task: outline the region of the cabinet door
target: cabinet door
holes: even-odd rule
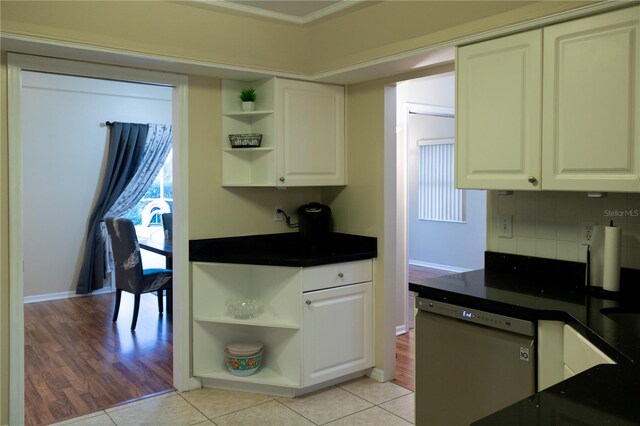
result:
[[[303,336],[304,347],[303,366],[303,387],[319,383],[369,368],[373,366],[372,313],[372,282],[304,293]]]
[[[278,114],[278,186],[308,186],[345,185],[344,110],[344,88],[340,86],[328,85],[289,80],[278,80],[277,108]]]
[[[624,191],[640,191],[640,30],[639,25],[640,7],[627,9],[555,25],[544,29],[543,175],[542,180],[544,189],[557,190]]]
[[[565,379],[600,364],[615,364],[615,362],[576,331],[570,326],[565,324],[563,336]]]
[[[541,29],[459,48],[457,52],[456,151],[456,187],[463,188],[531,190],[540,189],[537,181],[540,177],[541,77],[541,54],[542,34]]]

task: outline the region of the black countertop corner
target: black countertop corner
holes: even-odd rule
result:
[[[629,312],[640,313],[640,270],[622,269],[620,293],[605,292],[585,286],[585,267],[583,263],[559,261],[488,252],[485,255],[485,269],[427,279],[412,279],[408,288],[421,297],[529,320],[556,320],[568,323],[592,343],[615,361],[617,365],[601,365],[588,370],[502,410],[473,424],[476,425],[506,425],[575,424],[593,425],[608,424],[615,425],[640,424],[640,327],[640,316],[629,322],[615,321],[606,314],[613,312]]]
[[[297,232],[220,238],[190,240],[190,261],[285,266],[304,267],[368,259],[377,257],[377,239],[373,237],[362,236],[340,233],[331,233],[321,241],[310,242],[303,240]]]

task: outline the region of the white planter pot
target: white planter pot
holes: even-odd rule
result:
[[[242,103],[242,110],[245,111],[254,111],[255,107],[255,102],[247,101],[243,102]]]

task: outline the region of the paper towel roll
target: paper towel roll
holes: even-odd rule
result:
[[[607,226],[604,230],[604,248],[602,285],[604,290],[615,292],[619,290],[621,255],[621,227]]]

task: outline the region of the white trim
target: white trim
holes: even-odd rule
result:
[[[450,107],[440,106],[420,103],[410,102],[406,102],[406,114],[418,114],[447,117],[451,118],[455,118],[455,109]]]
[[[386,375],[384,370],[378,368],[374,368],[366,375],[372,379],[382,383],[383,382],[387,381],[389,380],[385,380]]]
[[[24,325],[23,302],[23,272],[24,264],[22,230],[22,166],[20,112],[21,108],[21,67],[12,61],[12,55],[8,54],[7,66],[8,70],[7,84],[8,88],[8,146],[9,212],[9,274],[9,322],[11,326],[9,330],[9,424],[19,425],[24,423]]]
[[[302,16],[293,15],[282,12],[271,11],[238,3],[230,2],[226,0],[194,0],[211,6],[224,8],[272,19],[303,25],[333,14],[363,2],[365,0],[343,0],[306,15]]]
[[[26,304],[56,300],[73,298],[80,297],[87,297],[105,294],[113,293],[115,291],[110,287],[106,287],[101,289],[97,290],[90,294],[78,294],[74,291],[61,292],[38,295],[28,296],[24,296],[24,304]]]
[[[396,326],[396,336],[403,335],[401,334],[406,334],[409,330],[407,324],[403,325]]]
[[[448,265],[433,263],[414,260],[408,260],[409,265],[424,267],[428,268],[437,269],[448,271],[456,273],[462,273],[472,271],[473,269],[464,268]]]
[[[9,188],[9,226],[12,231],[9,237],[10,262],[9,277],[9,315],[10,321],[9,376],[9,424],[20,424],[24,423],[24,362],[23,267],[22,196],[21,120],[20,113],[21,81],[20,74],[23,69],[29,70],[125,81],[168,85],[174,87],[172,103],[173,107],[174,187],[174,281],[173,295],[174,299],[173,386],[179,390],[194,389],[200,382],[190,377],[190,329],[188,235],[188,181],[186,171],[188,167],[188,133],[187,100],[188,78],[182,75],[42,57],[8,53],[7,57],[8,77]]]
[[[401,264],[398,263],[398,258],[404,249],[396,227],[398,223],[397,194],[397,168],[396,159],[397,155],[396,126],[396,86],[386,86],[384,90],[384,187],[384,224],[383,241],[384,277],[381,276],[383,289],[382,294],[376,294],[376,298],[381,297],[385,305],[382,316],[383,320],[382,329],[383,329],[382,340],[378,345],[383,344],[383,358],[382,363],[376,360],[377,368],[373,370],[383,373],[379,381],[387,381],[393,379],[395,375],[396,359],[395,331],[396,325],[396,306],[398,278],[402,276]],[[376,323],[376,329],[381,328]],[[380,337],[379,331],[375,336]]]

